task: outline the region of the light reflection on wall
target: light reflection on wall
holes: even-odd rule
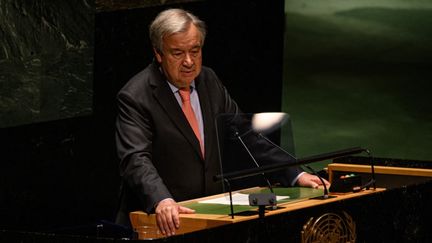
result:
[[[428,160],[432,160],[432,113],[432,103],[430,99],[432,72],[430,68],[432,59],[432,1],[377,0],[372,1],[356,0],[333,0],[325,1],[285,0],[286,19],[284,72],[283,110],[292,116],[297,155],[303,156],[355,146],[361,146],[370,149],[374,156],[381,157]]]
[[[0,2],[0,31],[3,35],[0,42],[0,127],[6,127],[91,114],[92,110],[93,81],[94,9],[93,2],[88,0],[75,2],[65,1],[43,1],[5,0]]]

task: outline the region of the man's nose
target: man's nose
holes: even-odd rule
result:
[[[185,66],[189,66],[188,67],[193,65],[193,60],[190,54],[188,53],[186,53],[185,56],[183,63]]]

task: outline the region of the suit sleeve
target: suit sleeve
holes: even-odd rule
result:
[[[155,204],[164,199],[172,196],[163,182],[152,162],[152,141],[153,137],[152,126],[153,126],[149,112],[140,106],[125,92],[120,92],[117,97],[118,103],[118,114],[116,124],[116,141],[118,156],[120,159],[120,174],[123,180],[139,199],[140,203],[145,211],[149,213],[153,212]]]

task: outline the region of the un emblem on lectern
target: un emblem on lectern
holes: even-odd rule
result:
[[[309,220],[303,227],[302,234],[302,243],[338,243],[342,242],[351,243],[355,242],[356,238],[356,230],[355,223],[350,215],[345,212],[344,211],[342,216],[334,213],[327,213],[315,219],[312,216]]]

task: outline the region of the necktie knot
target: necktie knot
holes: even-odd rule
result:
[[[188,88],[181,88],[183,89],[179,89],[179,93],[182,101],[184,103],[190,101],[190,89]]]

